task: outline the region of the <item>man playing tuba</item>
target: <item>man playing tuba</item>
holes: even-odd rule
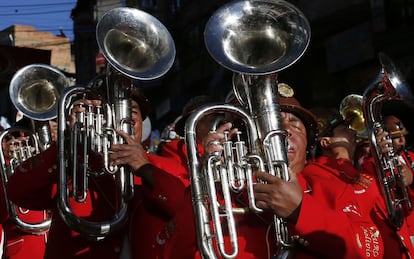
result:
[[[137,225],[137,220],[148,216],[147,208],[143,201],[144,197],[147,204],[151,203],[151,210],[158,206],[165,216],[174,214],[174,208],[184,195],[184,185],[173,175],[172,171],[183,167],[171,159],[164,159],[148,153],[143,147],[141,140],[142,114],[146,117],[149,111],[144,108],[148,107],[147,99],[135,91],[132,95],[132,119],[134,135],[130,136],[123,131],[116,132],[125,139],[125,144],[113,144],[111,148],[110,161],[112,166],[128,165],[136,176],[134,180],[136,189],[135,196],[130,202],[131,222],[120,231],[112,234],[100,241],[92,240],[77,233],[64,223],[56,207],[56,187],[57,183],[56,152],[56,142],[51,147],[37,156],[24,162],[21,166],[17,167],[14,175],[10,180],[10,198],[17,204],[53,209],[53,221],[45,254],[45,258],[91,258],[95,257],[114,258],[148,258],[150,251],[136,251],[136,247],[141,247],[139,243],[148,241],[148,235],[159,228],[147,223],[143,229],[138,229],[136,233],[131,234],[131,241],[127,236],[128,231],[127,227]],[[79,216],[92,220],[101,220],[106,217],[110,217],[114,210],[113,197],[110,196],[115,184],[111,177],[95,177],[88,188],[86,206],[82,206],[75,202],[71,203],[73,209]],[[102,158],[95,157],[91,166],[98,168],[102,166]],[[100,105],[100,100],[78,100],[84,104]],[[128,243],[132,244],[134,248],[131,255]],[[21,186],[21,182],[30,182],[30,185]],[[75,105],[75,109],[82,110],[85,109]],[[24,172],[28,170],[32,171],[30,175]]]
[[[3,224],[5,235],[5,253],[6,258],[14,259],[31,257],[36,258],[43,258],[48,235],[48,228],[50,225],[50,216],[48,211],[38,210],[34,208],[30,209],[16,205],[8,198],[8,192],[4,193],[2,190],[1,200],[9,205],[3,210],[8,218]],[[2,152],[4,163],[2,170],[4,174],[2,179],[8,179],[18,165],[28,158],[36,154],[35,147],[33,140],[30,135],[30,126],[31,120],[26,117],[24,117],[14,124],[4,132]],[[8,181],[1,186],[8,186]]]
[[[266,182],[254,184],[255,199],[257,206],[265,210],[262,214],[239,215],[235,216],[238,238],[239,258],[269,258],[276,253],[277,249],[274,238],[274,229],[268,214],[276,214],[287,221],[289,232],[292,236],[293,242],[292,252],[294,258],[379,258],[387,254],[389,243],[385,243],[381,240],[391,232],[375,232],[379,223],[364,212],[373,208],[368,203],[359,201],[353,192],[354,188],[352,184],[335,177],[329,177],[325,170],[310,164],[307,158],[307,152],[313,144],[316,134],[314,130],[317,124],[312,114],[301,106],[295,98],[281,96],[280,101],[284,129],[288,131],[288,142],[289,170],[291,177],[288,182],[264,172],[256,172],[255,177]],[[187,201],[182,203],[173,220],[175,228],[171,239],[166,244],[172,252],[169,258],[196,258],[203,257],[195,240],[188,237],[195,237],[195,225],[191,221],[194,216],[191,199],[188,195]],[[231,130],[231,122],[218,128],[216,132],[208,135],[204,142],[210,144],[205,146],[206,155],[223,149],[220,143],[224,140],[224,130]],[[414,250],[410,243],[404,242],[405,247],[394,255],[403,258],[408,254],[412,254]],[[227,235],[225,235],[226,247],[230,246]],[[378,196],[374,195],[369,201],[375,202]],[[243,198],[239,197],[234,203],[243,202]],[[403,237],[407,237],[405,230],[400,233]],[[350,195],[342,195],[349,190]],[[357,206],[347,206],[355,203]],[[383,227],[385,221],[380,221]],[[394,231],[388,226],[388,231]],[[217,251],[216,256],[220,258]]]

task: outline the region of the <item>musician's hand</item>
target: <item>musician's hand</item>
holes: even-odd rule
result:
[[[3,147],[3,151],[5,155],[9,158],[13,157],[13,150],[14,152],[17,148],[16,144],[14,143],[18,140],[15,137],[11,136],[9,140],[6,141],[8,142],[3,142],[4,146]]]
[[[126,144],[113,144],[110,149],[112,152],[109,157],[112,165],[129,165],[133,171],[137,170],[142,166],[150,163],[147,158],[146,151],[139,140],[133,139],[135,138],[122,131],[116,130],[117,134],[124,138]]]
[[[15,151],[28,146],[24,143],[31,138],[29,136],[25,136],[25,134],[22,130],[17,138],[13,136],[10,136],[10,138],[5,144],[4,151],[4,155],[5,153],[7,157],[12,158],[10,157],[15,157],[14,152]],[[31,151],[33,152],[34,151],[34,147],[31,147]]]
[[[292,174],[290,181],[285,181],[277,177],[265,172],[255,172],[255,176],[256,178],[266,182],[267,183],[256,183],[254,186],[254,191],[257,205],[259,208],[272,210],[275,214],[283,218],[288,218],[295,221],[297,217],[296,213],[302,201],[303,191],[297,179],[296,174]]]
[[[204,139],[203,137],[202,144],[204,149],[204,153],[206,156],[210,155],[215,152],[220,152],[224,149],[223,148],[222,144],[225,139],[224,131],[229,131],[228,138],[229,139],[231,139],[237,131],[237,127],[232,129],[232,123],[229,122],[224,124],[219,127],[214,131],[210,132]]]
[[[52,141],[57,141],[58,135],[58,126],[56,121],[50,120],[49,122],[51,133]]]
[[[403,181],[405,185],[406,186],[410,186],[413,182],[413,174],[411,168],[404,163],[400,163],[402,164],[402,173]]]
[[[381,154],[385,154],[389,152],[391,150],[392,146],[392,141],[389,137],[388,139],[388,132],[384,131],[381,128],[376,135],[376,142],[379,149],[379,151]]]

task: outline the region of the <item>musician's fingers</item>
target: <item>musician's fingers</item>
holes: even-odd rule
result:
[[[278,181],[278,179],[277,177],[270,174],[266,172],[256,171],[254,174],[254,176],[258,179],[263,181],[267,183],[272,183],[276,181]]]

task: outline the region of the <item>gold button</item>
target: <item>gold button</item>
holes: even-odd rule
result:
[[[48,172],[51,173],[53,172],[53,169],[52,168],[48,168]]]
[[[159,199],[165,202],[167,201],[167,197],[163,195],[160,194],[158,197]]]

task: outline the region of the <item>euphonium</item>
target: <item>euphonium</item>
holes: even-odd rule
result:
[[[151,80],[163,76],[172,66],[175,56],[175,47],[171,36],[166,28],[154,17],[140,10],[131,8],[115,8],[104,14],[97,24],[96,35],[98,44],[108,63],[103,89],[95,89],[91,87],[74,86],[67,89],[62,95],[59,105],[58,135],[59,141],[58,147],[59,153],[59,199],[58,208],[63,219],[73,230],[90,237],[99,239],[115,232],[125,225],[127,218],[127,202],[133,195],[133,175],[126,166],[116,167],[111,166],[109,162],[109,149],[112,144],[123,143],[123,139],[115,133],[116,128],[132,135],[131,118],[131,92],[133,85],[133,80]],[[77,216],[72,210],[69,203],[69,193],[74,201],[82,203],[86,200],[88,181],[88,177],[101,174],[112,174],[117,186],[115,192],[118,199],[116,206],[116,212],[111,219],[99,222],[93,222]],[[99,99],[103,102],[101,107],[86,107],[86,112],[77,114],[77,120],[72,129],[67,129],[66,116],[77,97],[89,99]],[[103,161],[102,170],[98,172],[93,172],[88,169],[88,156],[93,153],[103,153]],[[72,169],[72,173],[68,174],[66,170],[68,163]],[[65,141],[65,133],[71,136],[69,141]],[[77,157],[81,158],[82,163],[77,162]],[[73,182],[71,187],[68,180]],[[71,150],[70,154],[65,150]]]
[[[286,131],[282,127],[278,94],[277,73],[291,65],[299,59],[305,51],[310,41],[310,26],[304,15],[294,6],[284,1],[252,0],[254,1],[234,1],[227,4],[214,13],[207,23],[204,34],[206,46],[210,54],[218,63],[234,72],[233,83],[233,90],[238,100],[246,109],[228,104],[218,105],[202,108],[190,116],[186,123],[186,136],[193,203],[196,219],[198,244],[203,258],[218,258],[217,252],[224,258],[236,258],[238,253],[237,229],[234,218],[234,213],[262,212],[255,204],[252,174],[255,169],[264,170],[285,180],[289,180]],[[234,143],[228,138],[224,144],[223,158],[218,154],[211,155],[201,170],[196,147],[196,125],[202,118],[217,112],[230,114],[243,120],[247,130],[247,146],[240,133]],[[278,252],[276,258],[287,258],[290,254],[293,242],[288,233],[285,220],[275,215],[274,219]],[[249,203],[248,207],[235,207],[231,192],[239,193],[245,190],[247,191]],[[226,251],[224,240],[224,230],[222,225],[226,225],[230,239],[231,251]],[[217,196],[223,196],[224,204],[218,200]],[[215,237],[217,246],[213,246]],[[220,187],[216,188],[217,183]]]
[[[49,124],[49,120],[56,118],[57,114],[57,106],[59,97],[64,88],[69,86],[69,82],[62,72],[50,66],[42,64],[33,64],[24,67],[16,72],[11,81],[9,91],[10,97],[17,110],[30,119],[31,125],[27,125],[29,128],[15,126],[4,131],[0,136],[0,143],[6,144],[7,138],[16,138],[9,147],[5,146],[1,149],[0,156],[1,170],[3,185],[7,202],[8,212],[10,218],[20,230],[33,234],[43,234],[49,229],[51,221],[48,211],[44,211],[44,220],[36,223],[26,222],[19,218],[16,209],[16,205],[7,198],[6,188],[9,177],[13,174],[16,167],[26,160],[35,156],[49,147],[52,140]],[[19,207],[20,212],[28,213],[29,211]]]
[[[9,177],[14,173],[16,167],[26,160],[40,153],[39,142],[32,130],[20,128],[10,128],[1,133],[0,138],[0,143],[4,143],[0,153],[1,173],[5,199],[7,204],[7,211],[12,222],[21,230],[27,233],[38,235],[46,233],[50,227],[51,221],[50,216],[48,211],[43,211],[43,220],[38,222],[27,222],[20,218],[17,210],[19,210],[21,214],[26,214],[31,212],[27,209],[19,207],[7,198],[7,193],[6,188]],[[10,140],[9,146],[5,146],[8,138],[14,138],[15,135],[16,138]]]
[[[408,211],[412,209],[412,204],[402,177],[401,165],[391,145],[391,150],[386,154],[381,154],[380,149],[376,142],[376,134],[380,129],[384,130],[382,123],[382,106],[384,102],[392,100],[401,100],[410,105],[414,104],[412,94],[409,87],[399,71],[388,57],[380,52],[379,59],[381,66],[381,71],[375,80],[365,91],[363,95],[363,112],[368,133],[371,145],[371,151],[375,159],[375,163],[378,181],[381,187],[384,197],[390,222],[398,230],[403,223],[404,217]]]

